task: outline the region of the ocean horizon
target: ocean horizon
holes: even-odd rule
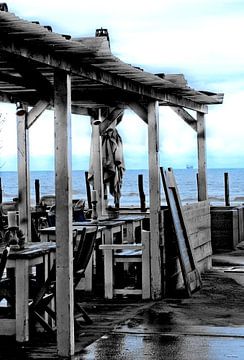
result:
[[[236,205],[244,202],[244,168],[215,168],[213,169],[207,169],[207,179],[209,202],[215,205],[224,204],[224,173],[229,173],[229,188],[231,205]],[[138,174],[143,175],[143,182],[146,199],[146,206],[149,206],[149,194],[148,173],[148,169],[130,169],[125,171],[121,192],[122,194],[120,202],[121,206],[140,206],[140,202],[138,186]],[[180,196],[182,203],[191,203],[197,201],[197,169],[190,167],[183,169],[174,169],[175,176]],[[38,179],[40,183],[40,195],[55,195],[55,182],[54,171],[50,170],[46,171],[30,171],[30,184],[31,204],[35,206],[35,180]],[[0,175],[2,186],[4,202],[10,201],[18,196],[18,183],[16,171],[0,171]],[[72,170],[72,181],[73,199],[82,199],[86,200],[85,170]],[[166,204],[163,186],[161,186],[161,194],[162,204]],[[109,198],[109,204],[113,205],[113,199]]]

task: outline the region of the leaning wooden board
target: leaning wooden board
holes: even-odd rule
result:
[[[178,252],[181,268],[182,273],[187,294],[190,296],[195,291],[201,287],[201,280],[200,275],[196,267],[187,231],[180,199],[172,168],[166,170],[161,167],[160,169],[166,197],[167,204],[168,204],[173,226],[174,232],[175,233]]]

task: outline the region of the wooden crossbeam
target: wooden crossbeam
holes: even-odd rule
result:
[[[181,117],[194,131],[197,131],[197,120],[192,116],[184,109],[180,107],[177,107],[171,106],[171,109]]]
[[[40,100],[30,111],[27,116],[27,129],[29,129],[43,112],[44,112],[47,107],[48,107],[49,103],[48,101]]]
[[[147,124],[148,122],[148,115],[147,110],[144,106],[137,102],[132,102],[128,104],[131,109]]]
[[[124,111],[125,110],[120,108],[116,108],[112,110],[107,117],[103,120],[99,126],[100,134],[101,136],[113,122],[117,120],[118,121],[120,121],[122,119]]]

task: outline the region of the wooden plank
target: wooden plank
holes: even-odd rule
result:
[[[146,123],[148,123],[148,117],[146,108],[144,106],[137,102],[129,102],[128,104],[131,109]]]
[[[15,270],[16,276],[16,342],[25,342],[29,341],[29,308],[28,304],[29,294],[29,264],[28,260],[17,260],[16,263],[16,272]]]
[[[19,217],[19,224],[20,228],[23,232],[25,237],[25,241],[31,241],[31,229],[30,192],[30,182],[29,159],[29,132],[26,128],[26,114],[19,116],[17,114],[17,153],[18,175],[18,195],[19,203],[18,201]]]
[[[202,201],[207,200],[208,196],[207,189],[207,185],[206,164],[206,144],[205,123],[205,118],[203,113],[199,112],[197,112],[197,137],[198,159],[198,197],[199,201]]]
[[[104,288],[104,292],[105,298],[110,299],[114,298],[113,297],[113,281],[114,283],[113,276],[113,250],[111,249],[107,249],[104,253],[104,277],[105,281]],[[101,244],[100,247],[101,249]]]
[[[145,230],[142,230],[142,243],[144,247],[144,248],[142,252],[142,298],[145,299],[150,299],[151,295],[150,276],[150,232]]]
[[[175,107],[171,106],[171,109],[181,117],[194,131],[197,131],[197,123],[196,119],[195,119],[183,108],[179,107]]]
[[[204,230],[202,230],[191,235],[189,235],[189,240],[191,243],[193,249],[195,249],[202,245],[207,243],[211,243],[211,232],[209,227],[208,229]]]
[[[107,117],[103,120],[99,126],[100,134],[101,135],[106,131],[109,126],[111,126],[111,124],[117,120],[121,120],[123,116],[124,110],[120,108],[116,108],[112,110]]]
[[[149,169],[149,179],[150,211],[150,223],[151,235],[150,244],[151,266],[151,297],[156,300],[162,297],[162,282],[161,253],[163,242],[163,235],[161,231],[161,222],[160,185],[159,162],[159,135],[158,102],[151,102],[148,106],[148,147]]]
[[[49,105],[49,102],[47,101],[41,100],[28,112],[27,119],[27,128],[29,129],[34,123],[38,118],[45,110]]]
[[[210,229],[210,214],[202,216],[200,216],[194,219],[195,218],[189,219],[185,219],[187,223],[188,233],[189,236],[196,233],[201,231],[204,230]]]
[[[169,207],[171,217],[174,230],[181,268],[185,286],[188,296],[191,296],[192,291],[197,289],[200,287],[201,283],[200,275],[196,267],[193,252],[190,244],[185,221],[184,218],[183,211],[180,200],[172,169],[164,170],[160,168],[167,202]]]
[[[56,175],[55,179],[56,197],[56,242],[57,248],[56,252],[57,280],[57,295],[56,299],[57,313],[57,348],[59,356],[70,356],[74,354],[75,347],[74,336],[74,316],[73,283],[73,260],[72,227],[72,190],[71,167],[71,87],[70,76],[63,72],[56,72],[54,77],[55,85],[55,169]]]

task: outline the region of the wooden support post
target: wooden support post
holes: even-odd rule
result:
[[[1,176],[0,179],[0,203],[4,202],[3,201],[3,198],[2,193],[3,195],[2,185]]]
[[[85,180],[86,186],[87,198],[88,208],[90,209],[92,208],[91,199],[91,194],[90,185],[88,179],[88,171],[86,171],[85,174]]]
[[[19,226],[21,230],[22,230],[25,236],[25,241],[31,241],[31,223],[30,200],[30,185],[29,162],[29,131],[26,126],[27,112],[27,108],[25,108],[26,112],[22,115],[17,115],[17,152],[18,174],[18,194]]]
[[[36,205],[37,207],[40,203],[40,184],[39,179],[35,179],[35,197]]]
[[[161,241],[162,235],[160,231],[161,227],[160,188],[159,158],[159,145],[158,102],[151,102],[148,106],[148,141],[149,163],[149,178],[150,200],[150,227],[151,231],[150,242],[151,268],[151,293],[152,299],[158,299],[162,297],[161,256]]]
[[[54,96],[55,118],[55,171],[56,175],[55,179],[56,197],[56,266],[57,288],[56,292],[57,326],[57,350],[59,356],[68,357],[74,354],[75,347],[74,336],[74,322],[73,277],[73,255],[72,232],[72,190],[71,167],[71,81],[70,76],[64,72],[57,71],[54,76],[54,80],[55,92]]]
[[[144,190],[143,187],[143,176],[144,175],[140,174],[138,176],[138,186],[140,199],[140,203],[141,211],[144,212],[146,211],[145,196]]]
[[[225,204],[226,206],[230,206],[229,188],[229,175],[226,171],[224,174],[224,180],[225,196]]]
[[[102,162],[102,158],[101,139],[100,134],[99,125],[94,125],[93,122],[93,117],[92,120],[92,150],[93,164],[94,178],[93,180],[94,188],[97,192],[97,211],[98,217],[99,219],[102,214],[104,209],[103,208],[103,200],[104,196],[103,183]],[[101,116],[100,111],[99,112],[99,116]]]
[[[197,113],[197,133],[198,155],[198,185],[199,201],[203,201],[208,199],[207,188],[206,164],[206,148],[205,127],[205,120],[204,113],[198,112]]]

